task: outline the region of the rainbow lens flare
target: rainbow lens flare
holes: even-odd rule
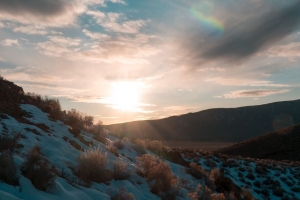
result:
[[[222,34],[224,30],[224,26],[222,22],[219,20],[215,18],[210,16],[206,16],[200,12],[195,9],[196,8],[191,8],[190,11],[193,15],[194,16],[201,21],[201,23],[207,27],[208,27],[218,32],[219,36],[220,35]]]

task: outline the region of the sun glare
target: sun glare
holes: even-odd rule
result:
[[[115,82],[111,84],[112,89],[110,98],[109,98],[113,108],[120,110],[133,112],[140,109],[139,107],[140,101],[139,103],[140,91],[142,84],[138,82]]]

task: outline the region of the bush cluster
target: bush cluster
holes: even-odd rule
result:
[[[54,168],[45,157],[42,156],[40,149],[38,146],[34,146],[28,153],[25,157],[25,161],[22,166],[21,168],[22,174],[30,180],[35,188],[39,190],[46,191],[54,187],[55,183],[56,176],[53,171]]]
[[[126,188],[122,187],[121,187],[116,195],[112,196],[111,199],[112,200],[135,200],[134,195],[131,193],[127,193],[127,192]]]
[[[0,152],[4,151],[5,150],[10,150],[11,152],[15,150],[14,149],[17,147],[20,137],[21,139],[22,134],[19,132],[14,132],[10,134],[6,133],[2,133],[2,135],[0,135]]]
[[[101,182],[105,181],[106,177],[105,176],[106,166],[108,162],[107,155],[107,153],[102,153],[102,152],[100,148],[97,148],[86,151],[79,155],[78,160],[78,169],[77,173],[78,177],[89,185],[92,182]]]
[[[115,181],[116,180],[125,180],[129,178],[129,172],[127,168],[127,164],[125,162],[118,160],[114,162],[114,168],[113,173]]]
[[[169,165],[157,157],[152,155],[146,154],[136,158],[137,164],[139,168],[137,172],[139,174],[145,177],[150,182],[155,181],[155,182],[150,190],[155,194],[166,192],[171,189],[172,185],[176,184],[177,180],[173,174]]]
[[[4,151],[3,151],[1,155],[0,156],[0,180],[2,180],[8,184],[14,185],[18,185],[19,176],[17,174],[17,168],[15,165],[14,159],[11,151],[9,149]]]

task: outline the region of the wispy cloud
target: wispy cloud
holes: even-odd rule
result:
[[[106,39],[111,37],[106,34],[92,32],[88,30],[84,29],[83,30],[82,32],[84,33],[84,34],[92,39],[97,40],[101,40]]]
[[[19,32],[27,34],[39,35],[43,35],[47,34],[47,33],[46,29],[42,26],[18,26],[13,29],[14,32]]]
[[[300,42],[294,42],[286,45],[278,46],[277,46],[270,49],[268,51],[269,56],[274,57],[280,57],[293,58],[300,57]]]
[[[11,46],[16,45],[14,46],[19,46],[19,43],[17,39],[16,40],[12,39],[4,39],[6,40],[2,40],[0,43],[0,45],[5,46]]]
[[[116,32],[133,34],[135,33],[139,33],[140,28],[146,25],[147,21],[143,20],[126,20],[126,19],[122,14],[118,13],[114,13],[110,12],[111,13],[105,13],[98,11],[87,11],[86,14],[89,15],[93,16],[97,23],[108,31]]]
[[[101,41],[96,41],[88,48],[81,50],[76,46],[80,44],[80,40],[76,39],[68,38],[60,36],[52,36],[48,37],[49,41],[39,43],[35,46],[41,53],[50,56],[59,57],[63,57],[72,60],[78,60],[88,62],[95,62],[116,63],[116,62],[128,64],[148,64],[149,62],[147,58],[160,52],[156,47],[157,46],[152,46],[149,44],[153,38],[152,36],[148,36],[143,34],[138,34],[132,37],[120,36],[112,37],[106,37]],[[154,43],[152,45],[155,45],[155,41]]]
[[[0,56],[0,62],[6,62],[6,60]]]
[[[257,90],[240,90],[234,91],[224,94],[221,96],[217,96],[217,98],[226,98],[230,99],[239,98],[256,98],[268,96],[278,94],[289,92],[289,90],[287,89],[281,89],[283,90],[275,89],[259,89]]]
[[[273,81],[259,80],[243,78],[229,78],[217,77],[215,78],[209,78],[204,81],[209,82],[211,82],[219,85],[230,86],[247,86],[258,87],[262,86],[269,87],[291,87],[291,85],[283,84],[278,84],[271,82]]]

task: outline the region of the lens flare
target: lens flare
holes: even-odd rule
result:
[[[222,22],[219,20],[213,17],[204,15],[195,8],[191,8],[190,11],[193,15],[194,16],[201,21],[201,23],[207,27],[211,28],[216,31],[221,35],[222,34],[224,30],[224,26]]]

